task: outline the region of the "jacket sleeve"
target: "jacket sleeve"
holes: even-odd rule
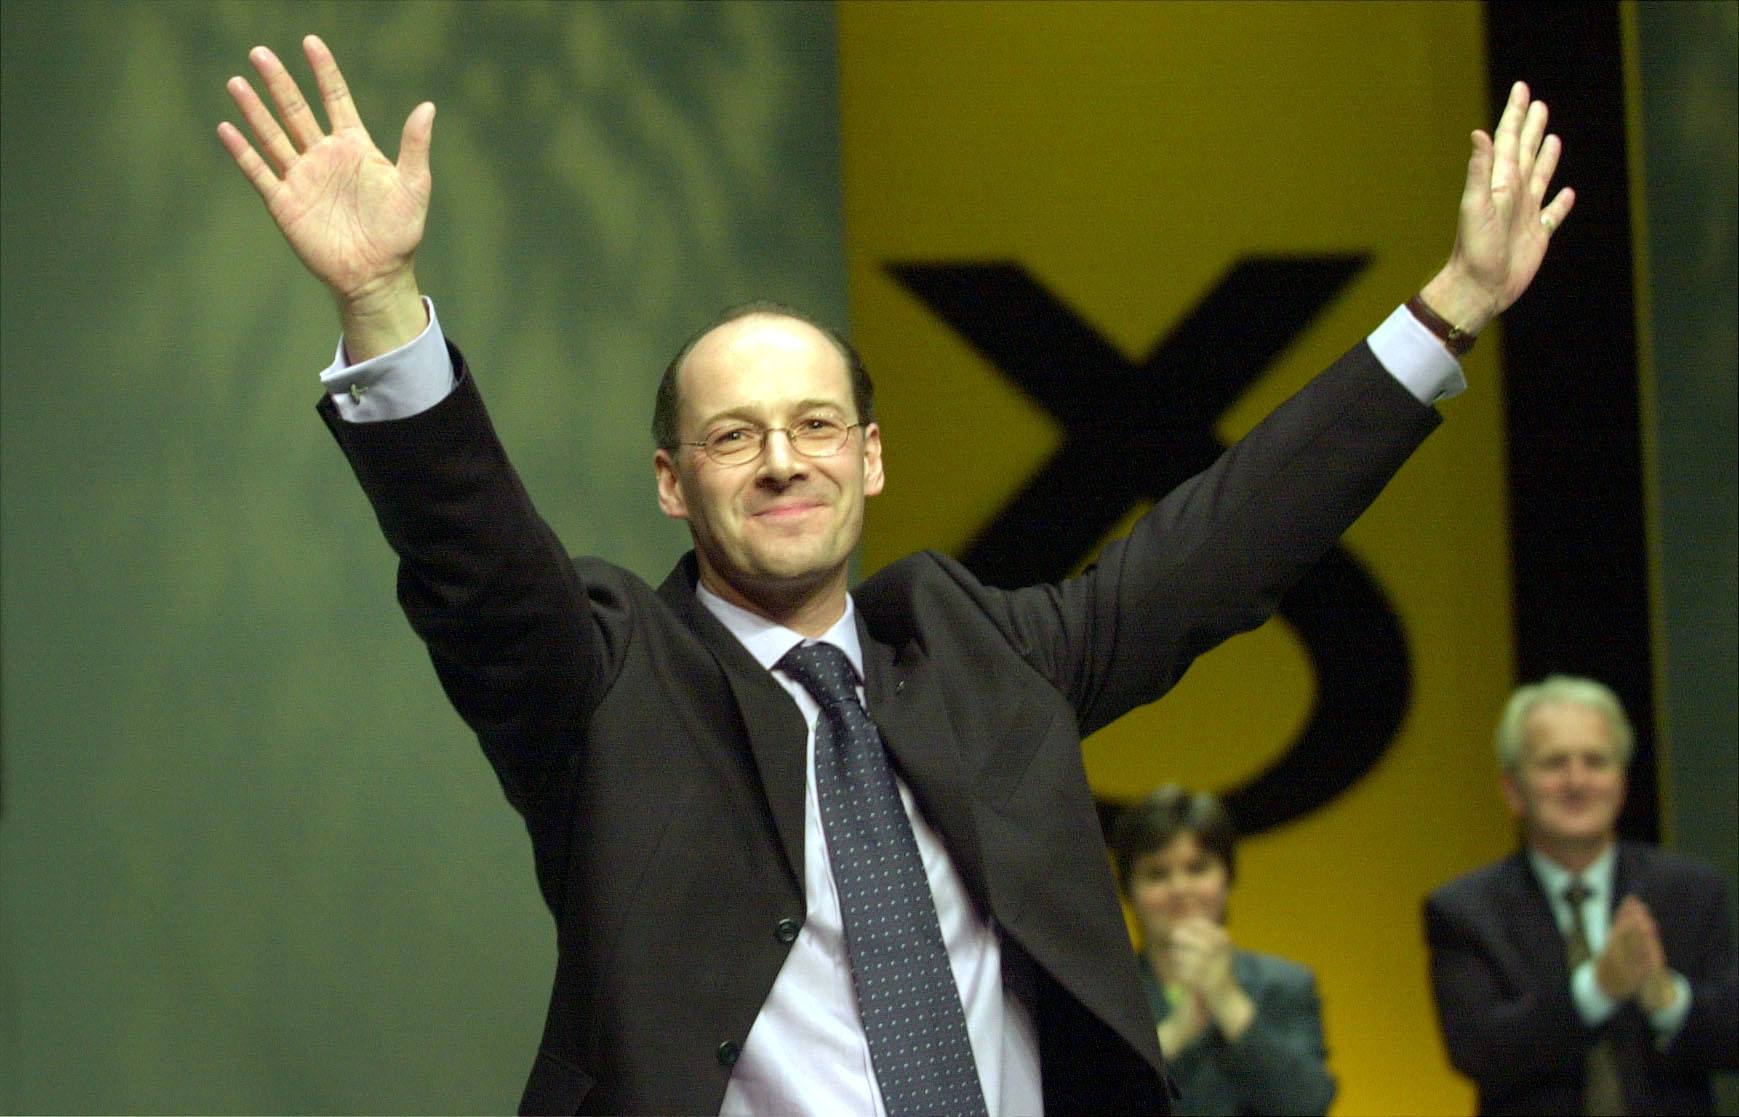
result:
[[[1253,992],[1256,1013],[1249,1027],[1239,1040],[1220,1049],[1225,1077],[1238,1089],[1242,1112],[1325,1115],[1336,1092],[1336,1083],[1328,1068],[1320,1002],[1313,976],[1306,970],[1290,967]]]
[[[1667,937],[1668,964],[1684,976],[1691,987],[1691,1008],[1685,1020],[1664,1051],[1670,1062],[1687,1071],[1731,1070],[1739,1066],[1739,967],[1735,957],[1731,909],[1720,876],[1702,866],[1697,865],[1691,886],[1684,890],[1679,910],[1657,913]]]
[[[1075,707],[1083,736],[1168,692],[1195,658],[1235,633],[1257,627],[1275,611],[1285,591],[1333,546],[1440,420],[1436,412],[1410,396],[1362,342],[1276,410],[1206,470],[1176,488],[1144,516],[1126,538],[1108,545],[1095,565],[1078,578],[1006,594],[1001,622],[1023,657],[1064,693]]]
[[[1424,913],[1434,997],[1444,1041],[1452,1064],[1475,1082],[1484,1094],[1500,1094],[1535,1085],[1553,1068],[1578,1083],[1586,1054],[1596,1035],[1577,1016],[1566,981],[1554,988],[1534,974],[1492,921],[1481,917],[1464,902],[1439,893],[1427,899]]]
[[[413,628],[424,641],[448,697],[477,735],[511,802],[525,814],[574,752],[587,719],[613,675],[628,628],[623,596],[600,565],[588,583],[535,509],[496,436],[480,396],[458,350],[449,346],[457,383],[452,393],[433,407],[407,419],[347,424],[326,396],[318,409],[352,467],[399,562],[398,598]]]

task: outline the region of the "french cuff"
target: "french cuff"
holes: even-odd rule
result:
[[[348,364],[342,336],[338,343],[332,364],[319,376],[343,420],[354,423],[377,422],[411,417],[434,406],[452,392],[455,381],[451,362],[432,300],[425,296],[423,300],[429,323],[417,337],[399,348],[355,364]]]
[[[1620,1004],[1606,995],[1598,986],[1595,962],[1591,959],[1578,966],[1571,976],[1571,996],[1579,1016],[1587,1027],[1596,1029],[1616,1012]]]
[[[1450,354],[1441,341],[1420,323],[1404,305],[1396,308],[1367,338],[1367,343],[1386,370],[1422,403],[1430,406],[1466,391],[1467,383],[1459,362]]]
[[[1684,1025],[1691,1007],[1692,992],[1688,980],[1674,970],[1671,976],[1678,993],[1672,1005],[1658,1012],[1648,1014],[1648,1020],[1655,1033],[1655,1044],[1658,1050],[1665,1051],[1670,1045]]]

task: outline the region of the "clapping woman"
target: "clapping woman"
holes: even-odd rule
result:
[[[1170,1075],[1180,1092],[1179,1114],[1326,1114],[1336,1083],[1327,1068],[1320,1007],[1313,975],[1303,966],[1281,958],[1238,949],[1226,928],[1227,900],[1235,879],[1235,833],[1224,807],[1214,796],[1167,785],[1122,814],[1113,832],[1112,848],[1124,894],[1136,914],[1142,936],[1141,971]]]

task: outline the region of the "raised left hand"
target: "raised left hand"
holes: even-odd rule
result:
[[[1544,102],[1532,100],[1526,83],[1516,82],[1492,137],[1477,129],[1472,135],[1472,149],[1460,206],[1456,241],[1449,263],[1421,293],[1428,306],[1462,330],[1475,334],[1522,295],[1537,275],[1553,233],[1564,224],[1575,202],[1574,189],[1562,187],[1548,205],[1544,202],[1563,147],[1557,135],[1546,134],[1548,111]]]

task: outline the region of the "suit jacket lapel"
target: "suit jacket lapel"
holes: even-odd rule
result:
[[[1618,842],[1615,850],[1612,886],[1608,901],[1608,915],[1609,921],[1619,901],[1626,895],[1636,890],[1641,882],[1639,878],[1644,875],[1632,848],[1623,842]]]
[[[802,713],[777,681],[755,660],[728,629],[694,595],[698,568],[690,551],[660,587],[658,593],[709,649],[726,677],[733,692],[790,873],[800,895],[804,893],[804,817],[806,790],[807,733]]]
[[[1551,974],[1554,987],[1567,989],[1568,973],[1567,946],[1550,902],[1533,871],[1523,850],[1508,858],[1503,878],[1505,905],[1514,918],[1512,923],[1518,946],[1532,963],[1533,972]]]
[[[865,661],[867,709],[925,819],[940,835],[958,872],[981,912],[989,913],[981,856],[968,787],[946,707],[924,671],[918,670],[921,655],[913,644],[899,652],[869,635],[861,609],[858,613],[858,630]]]

